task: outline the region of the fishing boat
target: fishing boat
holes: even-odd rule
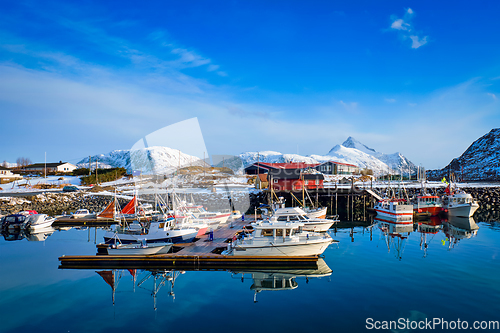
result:
[[[422,196],[417,196],[416,201],[413,205],[413,208],[416,213],[426,213],[432,216],[437,216],[441,212],[442,208],[442,202],[439,196],[431,195],[420,195]]]
[[[397,198],[386,199],[388,198],[380,200],[374,207],[374,209],[377,213],[377,216],[382,217],[387,217],[401,221],[413,221],[413,205],[405,204],[405,201],[402,199],[395,199]]]
[[[312,256],[322,254],[330,244],[334,241],[328,234],[324,233],[308,232],[303,230],[304,223],[281,222],[274,218],[270,220],[255,222],[251,224],[254,230],[249,236],[240,238],[233,238],[233,243],[229,244],[228,249],[222,252],[223,255],[256,256]]]
[[[168,253],[172,246],[172,242],[162,243],[147,243],[146,239],[141,239],[140,242],[125,244],[120,243],[116,243],[112,244],[107,247],[107,251],[108,255],[116,256],[119,255],[148,255],[161,254]]]
[[[443,223],[443,231],[448,239],[449,241],[449,249],[451,249],[460,241],[464,239],[468,239],[476,236],[479,229],[479,227],[476,223],[473,217],[452,217],[450,216],[448,220]]]
[[[278,221],[289,222],[299,222],[304,224],[303,230],[308,231],[322,232],[326,232],[334,224],[338,222],[338,220],[333,220],[317,218],[312,218],[308,217],[305,211],[298,207],[289,207],[287,208],[278,208],[274,211],[274,215]]]
[[[182,214],[187,215],[191,215],[197,219],[201,219],[211,226],[216,226],[226,223],[231,215],[231,211],[217,212],[212,212],[208,211],[201,205],[196,205],[188,204],[184,203],[177,207],[177,210]]]
[[[315,218],[324,219],[326,218],[327,211],[327,207],[324,207],[312,208],[307,207],[303,209],[307,217],[311,218]]]
[[[73,213],[73,214],[69,217],[74,219],[83,218],[95,218],[96,216],[96,214],[95,213],[91,213],[88,209],[79,209]]]
[[[410,234],[414,229],[413,222],[403,221],[398,220],[394,218],[381,218],[377,216],[374,218],[374,222],[378,224],[378,226],[382,233],[389,253],[391,249],[394,251],[394,255],[401,261],[406,241]]]
[[[140,239],[145,239],[147,243],[160,243],[164,242],[183,243],[192,242],[198,233],[198,230],[194,228],[188,227],[183,228],[175,225],[173,217],[168,219],[157,221],[153,221],[144,226],[140,223],[136,222],[122,226],[119,225],[114,227],[114,230],[109,231],[104,234],[105,243],[116,243],[116,236],[120,239],[121,243],[127,244],[136,242]]]
[[[45,228],[50,227],[55,220],[55,218],[51,217],[46,214],[35,214],[33,215],[29,215],[25,221],[24,224],[24,228],[32,232],[37,232],[35,231],[43,229]]]
[[[458,217],[472,217],[475,212],[479,207],[478,203],[473,198],[470,194],[463,191],[459,191],[454,193],[452,192],[444,196],[443,201],[443,207],[449,216]]]

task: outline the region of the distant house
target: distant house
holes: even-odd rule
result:
[[[38,163],[27,166],[23,169],[26,171],[37,172],[43,172],[52,173],[69,173],[74,171],[77,167],[70,163],[61,161],[57,163]]]
[[[304,173],[302,169],[296,169],[270,169],[267,175],[270,186],[272,186],[273,190],[280,191],[301,191],[304,186],[306,190],[307,189],[318,189],[323,188],[324,176],[320,173]]]
[[[317,163],[311,164],[301,162],[279,163],[271,163],[257,162],[250,165],[245,168],[245,174],[268,174],[269,170],[292,169],[306,170],[314,167],[320,164]]]
[[[332,161],[328,161],[321,164],[315,166],[314,169],[324,174],[335,175],[348,175],[359,174],[360,171],[358,166],[351,164],[343,163]]]
[[[20,179],[24,178],[18,174],[14,174],[10,169],[2,166],[0,166],[0,182],[5,183],[3,182],[8,182],[19,179]]]

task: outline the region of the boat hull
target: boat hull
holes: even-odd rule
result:
[[[107,249],[109,255],[146,255],[163,254],[168,252],[172,246],[172,243],[157,243],[157,244],[146,246],[148,247],[142,247],[139,245],[130,244],[124,245],[120,245],[115,248],[111,247]]]
[[[313,256],[322,254],[333,241],[332,239],[322,239],[322,240],[306,242],[294,244],[281,244],[278,242],[269,242],[266,244],[251,245],[253,244],[239,244],[234,247],[232,251],[232,255],[249,256]]]
[[[118,238],[121,243],[126,244],[135,243],[139,241],[137,240],[145,239],[147,243],[185,243],[192,242],[196,237],[198,233],[198,230],[192,229],[187,229],[185,230],[182,229],[178,230],[170,230],[162,232],[156,232],[152,234],[137,235],[137,234],[126,234],[119,233],[109,232],[104,235],[104,239],[105,243],[114,243],[119,242],[115,239]]]
[[[472,217],[475,212],[479,207],[479,206],[480,205],[472,203],[474,204],[467,205],[463,205],[452,207],[448,207],[448,214],[449,216],[458,217]]]
[[[326,217],[327,211],[327,207],[325,207],[320,209],[311,211],[306,211],[306,216],[310,218],[314,218],[325,219]]]
[[[335,221],[320,221],[316,222],[308,222],[304,223],[303,230],[308,231],[321,232],[325,232],[329,230],[335,222]]]

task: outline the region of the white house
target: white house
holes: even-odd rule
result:
[[[22,179],[23,177],[18,174],[14,174],[10,169],[2,166],[0,166],[0,182],[7,182],[15,180]]]
[[[24,170],[28,171],[39,172],[43,172],[52,173],[70,173],[74,171],[77,167],[70,163],[61,161],[57,163],[38,163],[30,165],[25,167]]]

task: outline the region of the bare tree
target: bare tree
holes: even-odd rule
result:
[[[20,157],[16,159],[16,163],[18,168],[22,168],[31,164],[32,164],[32,161],[28,158],[22,157]]]
[[[8,168],[8,164],[6,160],[4,160],[2,164],[3,167]]]

